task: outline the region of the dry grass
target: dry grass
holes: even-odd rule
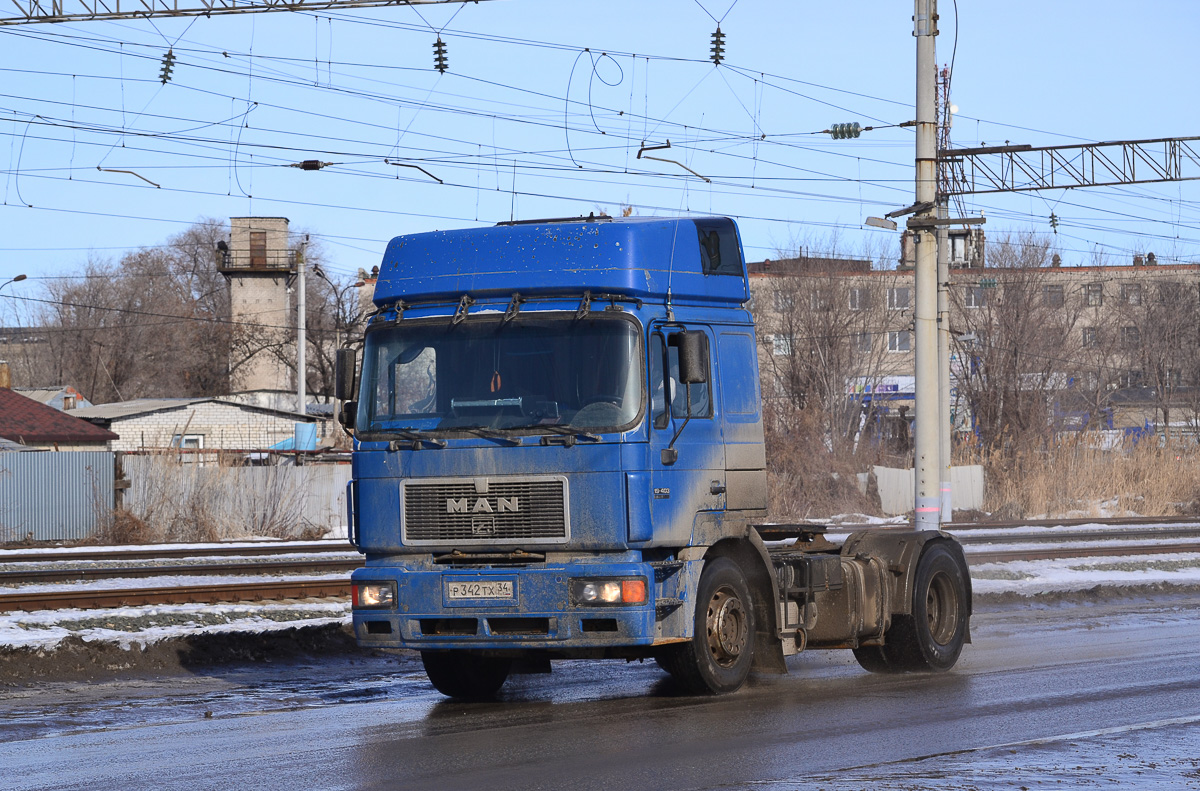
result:
[[[857,487],[857,473],[869,469],[876,460],[873,456],[870,460],[847,453],[831,452],[823,439],[818,416],[797,412],[790,415],[794,421],[789,431],[777,429],[767,434],[768,499],[770,520],[781,522],[817,518],[843,513],[873,513],[879,510],[878,498],[863,495]]]
[[[1200,450],[1194,447],[1160,447],[1153,440],[1130,443],[1113,450],[1101,450],[1090,445],[1087,435],[1062,441],[1048,451],[986,454],[984,459],[986,482],[985,509],[998,518],[1093,516],[1133,513],[1149,516],[1168,516],[1196,512],[1200,503]]]
[[[96,533],[97,540],[108,543],[201,542],[253,536],[292,538],[311,534],[304,513],[306,494],[293,467],[234,468],[217,464],[181,464],[175,454],[166,453],[150,456],[125,458],[131,488],[125,492],[125,506],[103,515]]]

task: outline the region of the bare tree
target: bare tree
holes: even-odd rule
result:
[[[1200,298],[1195,283],[1187,283],[1175,274],[1153,275],[1143,270],[1136,277],[1124,278],[1116,287],[1117,305],[1111,316],[1112,331],[1120,344],[1119,361],[1122,367],[1116,383],[1124,390],[1138,395],[1153,408],[1155,423],[1161,417],[1161,425],[1167,437],[1171,435],[1172,407],[1178,403],[1184,416],[1195,415],[1195,375],[1200,367],[1196,342],[1200,316]]]
[[[1081,313],[1077,300],[1069,299],[1066,286],[1050,267],[1050,244],[1045,238],[1029,235],[1003,239],[989,245],[989,268],[954,280],[951,296],[956,347],[955,385],[970,414],[972,428],[984,446],[996,448],[1023,441],[1044,442],[1053,430],[1055,405],[1062,392],[1070,387],[1082,344],[1078,337]]]
[[[79,276],[51,283],[46,307],[40,318],[49,345],[48,362],[37,385],[75,384],[98,403],[139,397],[212,395],[228,391],[230,329],[227,285],[212,265],[216,240],[226,234],[223,223],[204,220],[157,247],[143,248],[127,254],[116,262],[92,259]]]
[[[361,318],[357,290],[361,282],[329,275],[317,260],[310,268],[315,276],[309,280],[309,308],[307,321],[308,355],[308,390],[328,402],[333,399],[335,378],[335,357],[337,349],[353,340]]]

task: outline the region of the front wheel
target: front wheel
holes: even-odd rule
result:
[[[955,555],[943,543],[934,543],[927,546],[919,561],[914,581],[911,614],[894,616],[883,646],[856,649],[855,655],[861,665],[872,672],[939,672],[949,670],[957,661],[966,639],[969,608],[967,597],[966,570]]]
[[[735,691],[742,686],[748,676],[753,660],[755,620],[750,590],[740,566],[728,558],[718,558],[706,563],[699,582],[693,636],[689,642],[669,647],[656,659],[689,692],[695,694],[723,694]]]
[[[470,699],[487,699],[493,697],[507,680],[511,667],[511,660],[484,656],[458,651],[421,651],[421,658],[428,678],[437,690],[448,697]]]

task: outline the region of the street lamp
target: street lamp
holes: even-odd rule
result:
[[[0,285],[0,290],[11,283],[18,282],[25,280],[28,277],[24,274],[19,274]]]

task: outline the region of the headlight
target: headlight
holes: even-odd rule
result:
[[[356,608],[394,608],[396,600],[395,590],[392,582],[383,582],[381,583],[357,583],[352,586],[352,606]]]
[[[623,577],[598,579],[576,578],[571,580],[571,600],[574,605],[595,606],[630,604],[645,604],[647,600],[647,583],[645,577]]]

